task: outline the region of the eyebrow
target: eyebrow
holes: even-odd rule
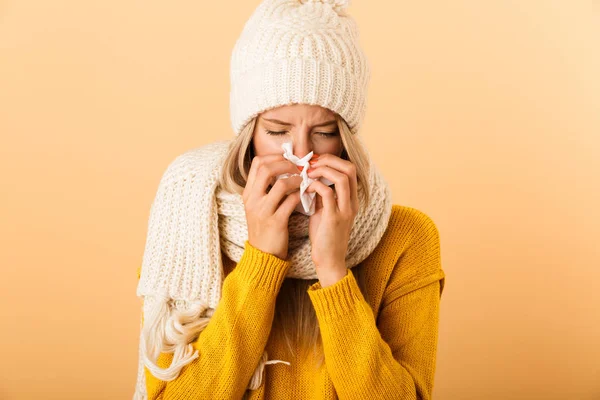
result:
[[[275,123],[280,125],[287,126],[292,126],[292,124],[275,119],[271,119],[263,118],[264,120]],[[326,126],[334,124],[338,123],[337,122],[336,120],[332,120],[332,121],[325,122],[317,125],[314,125],[313,128]]]

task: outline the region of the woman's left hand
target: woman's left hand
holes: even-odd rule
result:
[[[344,277],[347,273],[345,261],[351,229],[359,209],[356,169],[354,164],[333,154],[327,153],[320,155],[316,161],[312,161],[308,176],[313,179],[324,177],[333,182],[335,189],[317,180],[308,185],[307,192],[317,192],[315,208],[315,213],[309,217],[309,236],[312,248],[311,253],[312,259],[316,266],[316,271],[322,287],[333,285]]]

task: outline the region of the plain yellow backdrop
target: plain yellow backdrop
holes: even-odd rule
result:
[[[451,400],[564,399],[600,399],[600,243],[600,3],[596,1],[535,0],[529,1],[355,1],[348,10],[357,21],[372,72],[363,136],[371,154],[392,188],[394,202],[427,212],[440,230],[443,267],[448,276],[443,296],[434,398]],[[2,172],[0,219],[1,266],[0,399],[127,399],[132,397],[137,371],[140,300],[136,297],[137,269],[141,262],[150,207],[161,176],[169,162],[187,149],[233,136],[229,123],[229,58],[235,41],[258,1],[68,1],[0,0],[0,165]]]

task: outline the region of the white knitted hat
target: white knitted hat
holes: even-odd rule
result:
[[[230,68],[230,111],[231,122],[235,135],[239,135],[244,126],[254,117],[265,110],[283,105],[298,103],[319,105],[339,114],[346,121],[353,134],[358,132],[366,111],[367,88],[370,77],[369,64],[359,44],[359,36],[356,22],[344,12],[350,0],[263,0],[246,23],[233,49]]]

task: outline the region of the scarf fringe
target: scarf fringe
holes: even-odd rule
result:
[[[142,327],[141,342],[141,355],[143,363],[153,376],[163,381],[172,381],[178,377],[183,367],[199,357],[198,350],[190,343],[195,340],[208,324],[212,316],[212,312],[205,303],[198,301],[193,301],[188,309],[181,310],[171,307],[167,289],[162,291],[155,296],[147,296],[145,300],[152,304],[148,308],[147,316]],[[277,360],[268,360],[268,355],[265,350],[251,378],[247,389],[255,390],[262,384],[265,365],[280,363],[291,365],[289,361]],[[168,353],[173,353],[173,358],[169,367],[163,369],[156,363],[161,352]],[[148,394],[138,387],[134,395],[134,400],[145,400]],[[209,314],[203,318],[201,314]]]
[[[184,327],[178,320],[178,315],[173,311],[169,305],[169,299],[166,289],[155,296],[147,314],[147,319],[142,329],[142,355],[144,364],[152,374],[157,378],[164,381],[170,381],[176,378],[179,374],[182,368],[190,362],[199,357],[197,349],[195,353],[192,345],[181,340],[186,337]],[[161,352],[171,352],[174,354],[170,366],[166,368],[161,368],[156,362]],[[199,303],[194,304],[198,309]]]

